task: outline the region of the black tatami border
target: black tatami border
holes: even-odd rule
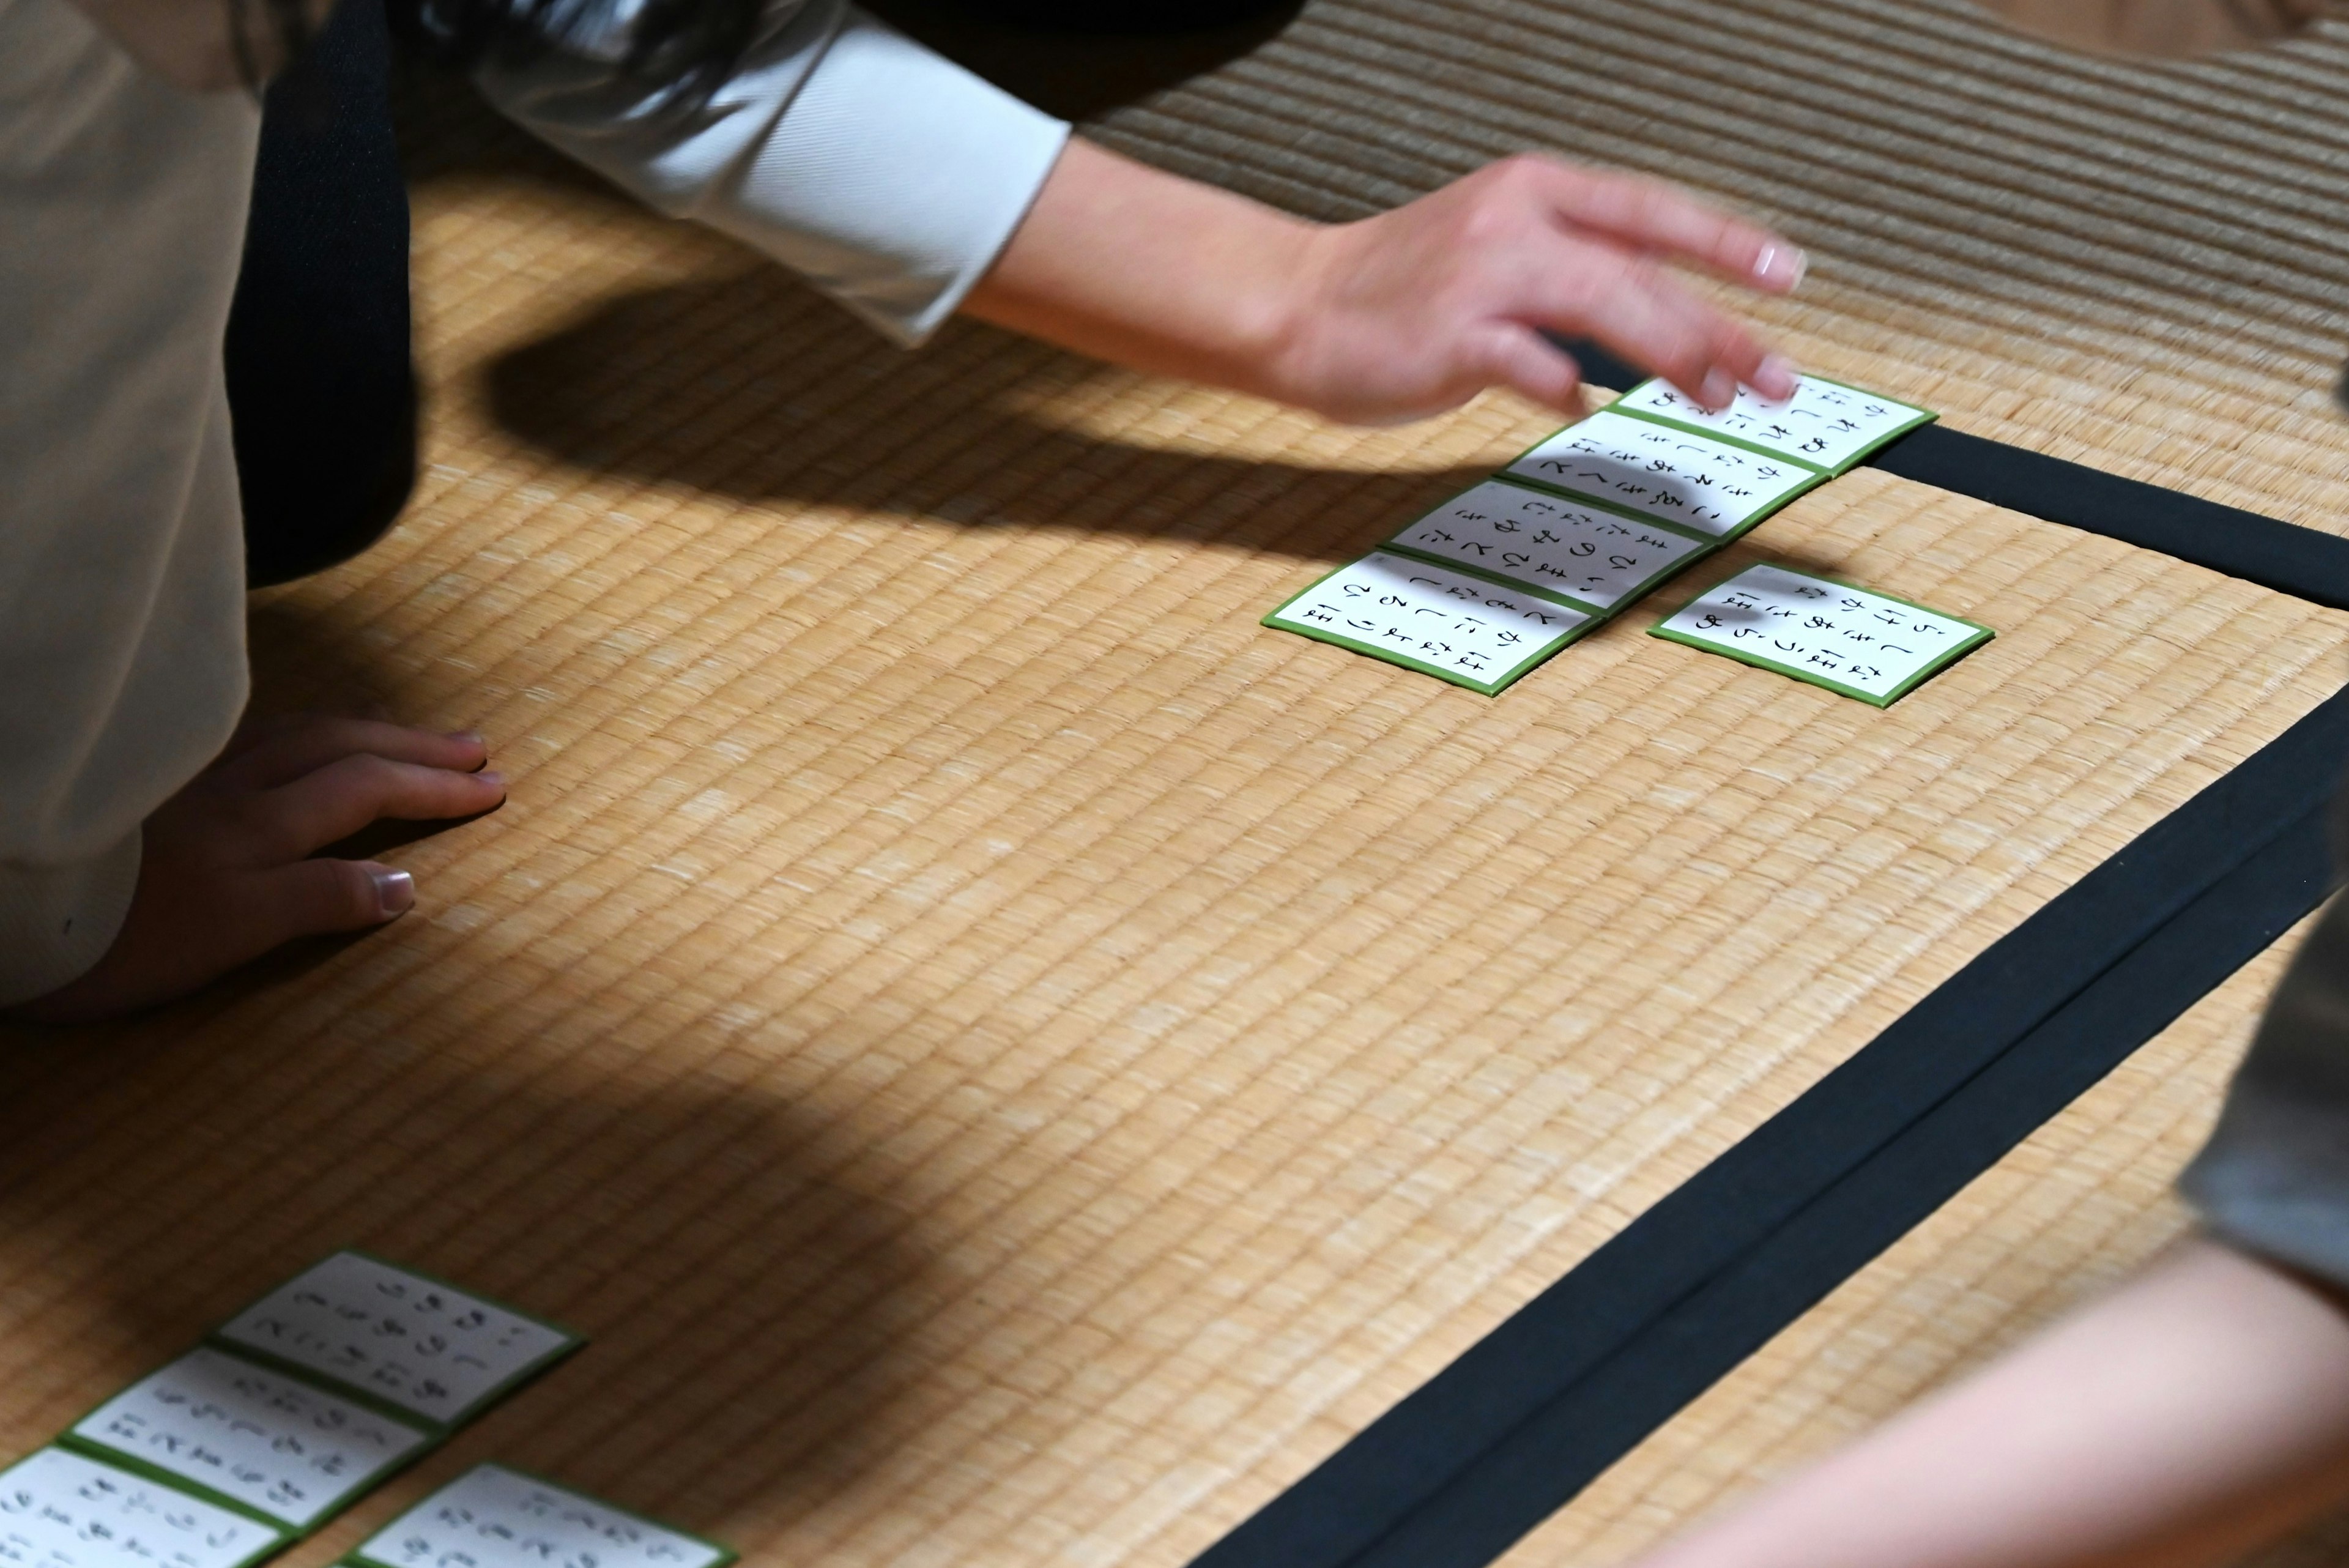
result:
[[[2344,691],[2150,829],[1969,963],[1846,1063],[1671,1194],[1199,1558],[1193,1568],[1483,1568],[1696,1397],[1958,1191],[2319,904],[2331,886],[2324,832],[2327,803],[2349,747],[2349,691]],[[2349,608],[2349,541],[1932,424],[1884,449],[1869,465],[2045,520],[2111,536],[2333,607]],[[1628,387],[1639,378],[1609,355],[1574,344],[1592,381]]]

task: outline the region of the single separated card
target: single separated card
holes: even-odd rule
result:
[[[483,1463],[424,1500],[353,1551],[344,1562],[376,1568],[722,1568],[737,1559],[732,1551],[505,1467]]]
[[[261,1299],[216,1332],[213,1338],[233,1349],[250,1349],[442,1427],[458,1425],[582,1344],[576,1336],[509,1308],[359,1252],[347,1251],[333,1255]]]
[[[1711,546],[1687,535],[1588,503],[1502,481],[1486,481],[1413,523],[1390,540],[1384,548],[1469,569],[1606,614],[1630,602]]]
[[[64,1449],[48,1447],[0,1471],[0,1560],[16,1568],[245,1568],[288,1544],[288,1532],[237,1511],[193,1498],[140,1474]]]
[[[1712,540],[1724,539],[1758,522],[1798,493],[1826,479],[1824,471],[1694,431],[1617,411],[1611,405],[1556,433],[1508,465],[1505,474],[1652,517]]]
[[[1598,618],[1553,599],[1381,549],[1327,576],[1265,618],[1263,624],[1361,652],[1491,696],[1598,621]]]
[[[1883,708],[1996,634],[1986,627],[1888,596],[1783,566],[1757,564],[1720,583],[1651,629],[1654,636],[1717,652]]]
[[[1843,473],[1893,439],[1938,417],[1932,411],[1817,377],[1802,376],[1793,395],[1783,401],[1769,401],[1743,388],[1727,409],[1710,412],[1661,379],[1652,379],[1622,395],[1609,409],[1648,416],[1730,438],[1835,474]]]
[[[219,1349],[202,1346],[124,1390],[74,1426],[65,1440],[78,1448],[98,1449],[195,1486],[301,1531],[317,1523],[432,1443],[432,1433]]]

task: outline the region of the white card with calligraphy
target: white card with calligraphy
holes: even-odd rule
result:
[[[1704,541],[1579,501],[1503,482],[1487,480],[1400,531],[1384,547],[1502,577],[1600,611],[1609,611],[1639,597],[1708,548]]]
[[[622,1510],[501,1466],[484,1463],[429,1497],[357,1548],[352,1558],[384,1568],[720,1568],[735,1560],[733,1552]]]
[[[124,1390],[74,1426],[71,1438],[186,1480],[298,1529],[311,1526],[431,1442],[431,1434],[216,1349],[201,1347]]]
[[[1713,539],[1725,538],[1760,519],[1826,476],[1821,471],[1653,421],[1615,412],[1610,406],[1557,432],[1507,466],[1506,474],[1634,511]]]
[[[444,1426],[460,1422],[580,1343],[574,1336],[496,1303],[355,1251],[333,1255],[257,1302],[215,1333],[220,1341],[257,1350]]]
[[[1598,618],[1556,601],[1381,549],[1330,574],[1266,617],[1263,624],[1361,652],[1491,695],[1592,625]]]
[[[1782,566],[1757,564],[1708,590],[1651,630],[1654,636],[1719,653],[1884,707],[1995,635],[1991,628],[1902,600]]]
[[[1700,430],[1727,435],[1833,473],[1842,473],[1891,440],[1937,417],[1927,410],[1823,379],[1800,377],[1795,393],[1785,401],[1768,401],[1742,388],[1727,409],[1709,412],[1662,380],[1651,380],[1627,393],[1609,407],[1619,411],[1645,413]]]
[[[0,1563],[12,1568],[242,1568],[280,1549],[289,1539],[286,1532],[243,1514],[203,1501],[128,1470],[61,1449],[39,1450],[0,1473]]]

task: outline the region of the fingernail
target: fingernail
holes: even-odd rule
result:
[[[480,782],[502,790],[506,784],[505,776],[501,772],[485,770],[472,775]]]
[[[1799,285],[1807,271],[1807,257],[1804,252],[1793,246],[1773,244],[1764,246],[1754,265],[1754,276],[1763,284],[1785,290],[1791,290]]]
[[[415,901],[413,878],[407,871],[386,868],[370,868],[369,875],[375,885],[379,909],[384,918],[389,919],[411,909]]]
[[[1733,401],[1736,391],[1736,381],[1725,371],[1715,369],[1707,373],[1701,389],[1701,400],[1708,410],[1716,411],[1728,408]]]
[[[485,736],[477,730],[468,729],[448,732],[446,738],[462,743],[486,745]]]
[[[1770,353],[1756,369],[1754,384],[1754,389],[1772,400],[1781,400],[1792,397],[1797,388],[1799,373],[1792,361],[1783,354]]]

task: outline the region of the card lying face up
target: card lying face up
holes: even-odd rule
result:
[[[1603,614],[1637,598],[1706,549],[1705,542],[1624,514],[1513,483],[1487,480],[1413,523],[1387,541],[1386,549],[1462,568]]]
[[[1825,471],[1697,432],[1616,411],[1612,405],[1556,433],[1508,465],[1506,475],[1651,517],[1712,540],[1725,540],[1763,519],[1787,501],[1828,477]]]
[[[723,1568],[737,1559],[730,1550],[501,1465],[483,1463],[403,1513],[343,1559],[347,1568]]]
[[[562,1329],[357,1251],[337,1252],[261,1299],[215,1333],[214,1339],[232,1349],[257,1351],[442,1428],[460,1424],[582,1343]]]
[[[1367,654],[1489,695],[1496,692],[1598,622],[1598,618],[1550,597],[1381,549],[1330,574],[1266,617],[1262,624]]]
[[[1619,413],[1642,415],[1693,430],[1721,435],[1835,474],[1843,473],[1895,438],[1938,417],[1926,410],[1820,378],[1804,376],[1792,398],[1773,403],[1742,388],[1727,409],[1709,412],[1662,380],[1650,380],[1625,394],[1609,408]]]
[[[117,1395],[71,1428],[68,1441],[152,1469],[299,1530],[312,1526],[363,1492],[393,1469],[429,1447],[434,1435],[422,1426],[396,1419],[256,1364],[208,1347],[195,1350]]]
[[[1996,635],[1989,628],[1889,596],[1783,566],[1757,564],[1708,590],[1651,630],[1654,636],[1721,654],[1884,708]]]
[[[192,1497],[126,1469],[60,1448],[39,1449],[0,1473],[0,1559],[17,1568],[247,1568],[286,1545],[290,1533],[239,1512]]]

